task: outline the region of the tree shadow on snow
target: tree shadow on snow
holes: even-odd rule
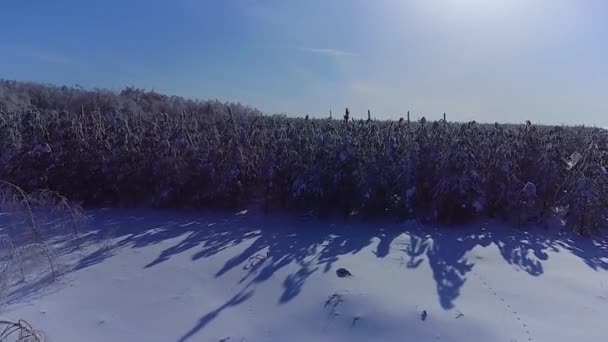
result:
[[[226,309],[243,303],[254,295],[255,287],[276,276],[278,271],[291,264],[289,270],[296,269],[282,280],[283,289],[277,300],[279,304],[288,303],[299,295],[312,274],[330,272],[343,256],[358,253],[370,245],[374,255],[381,259],[394,254],[405,258],[407,268],[416,268],[428,263],[433,275],[440,305],[447,310],[452,308],[477,260],[471,251],[477,247],[496,246],[505,262],[533,276],[542,276],[544,264],[552,254],[564,249],[575,255],[595,270],[608,270],[608,245],[607,241],[578,236],[557,228],[549,230],[534,228],[523,231],[496,224],[475,224],[464,227],[445,227],[440,229],[421,225],[413,222],[401,223],[376,221],[364,222],[357,220],[322,220],[290,218],[279,215],[262,216],[243,213],[228,213],[172,212],[137,210],[97,210],[90,212],[90,220],[81,240],[86,244],[95,243],[109,239],[113,241],[111,246],[83,257],[75,269],[90,267],[112,257],[116,248],[141,248],[162,242],[171,245],[143,267],[153,268],[179,254],[187,252],[193,262],[212,257],[233,246],[242,245],[242,251],[224,262],[214,275],[217,279],[229,272],[242,272],[239,282],[243,289],[220,307],[202,316],[196,325],[178,341],[185,341],[203,329]]]
[[[188,340],[201,330],[203,329],[213,320],[224,310],[229,307],[236,306],[242,303],[248,299],[253,295],[252,291],[245,292],[241,291],[230,299],[224,304],[220,307],[212,311],[201,317],[195,326],[189,331],[180,338],[179,338],[178,342],[184,342]]]

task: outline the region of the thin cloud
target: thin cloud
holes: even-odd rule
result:
[[[20,45],[0,45],[0,50],[4,53],[11,53],[17,56],[21,57],[30,58],[38,60],[42,62],[54,64],[71,64],[75,62],[75,61],[68,57],[60,53],[53,51]]]
[[[356,56],[356,54],[351,52],[336,49],[326,48],[316,48],[300,47],[299,50],[310,53],[327,56],[332,57],[343,57]]]
[[[22,51],[22,54],[40,60],[40,61],[55,64],[69,64],[73,63],[73,60],[66,56],[56,52],[40,50],[34,49],[26,50]]]

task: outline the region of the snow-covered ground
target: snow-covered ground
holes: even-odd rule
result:
[[[30,280],[12,286],[0,311],[0,318],[27,320],[54,341],[231,341],[506,341],[603,341],[608,337],[605,323],[608,312],[608,250],[606,245],[555,230],[533,229],[526,232],[491,223],[483,223],[457,228],[440,228],[413,223],[397,223],[376,221],[303,219],[276,215],[266,216],[244,212],[225,214],[124,210],[98,210],[86,212],[90,216],[82,250],[63,249],[58,261],[63,265],[63,274],[54,282]],[[337,277],[336,270],[346,268],[353,276]]]

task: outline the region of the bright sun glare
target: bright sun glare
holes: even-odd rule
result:
[[[478,17],[498,17],[512,12],[513,10],[520,9],[524,6],[524,2],[520,0],[511,0],[507,1],[503,0],[444,0],[440,1],[431,1],[425,2],[432,10],[438,14],[455,17],[463,17],[463,16],[471,18]]]

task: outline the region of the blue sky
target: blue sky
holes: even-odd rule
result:
[[[268,113],[284,112],[295,115],[327,116],[330,109],[339,114],[348,106],[355,115],[363,117],[368,108],[379,118],[397,118],[409,110],[416,116],[438,118],[446,111],[450,120],[466,120],[512,122],[575,123],[608,126],[608,0],[419,0],[214,0],[132,1],[20,0],[0,2],[0,78],[117,89],[130,85],[181,96],[235,101],[254,106]]]

